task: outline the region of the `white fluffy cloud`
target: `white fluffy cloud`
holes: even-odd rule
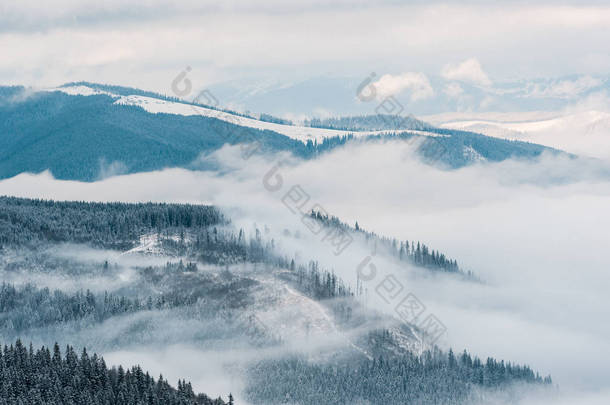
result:
[[[447,65],[442,69],[441,74],[445,79],[465,82],[477,85],[488,86],[492,84],[492,83],[488,76],[483,69],[479,61],[475,58],[470,58],[456,65],[450,64]]]
[[[380,79],[373,83],[377,93],[378,98],[382,99],[389,96],[394,96],[407,91],[410,95],[411,101],[415,101],[428,98],[434,95],[434,91],[426,75],[422,73],[414,72],[405,72],[405,73],[394,75],[387,74],[382,76]]]

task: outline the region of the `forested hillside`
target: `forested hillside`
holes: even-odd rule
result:
[[[161,376],[156,380],[138,366],[125,370],[121,367],[109,369],[103,359],[96,354],[90,355],[84,348],[79,356],[72,347],[67,346],[62,356],[59,345],[55,344],[52,350],[44,346],[34,351],[31,345],[29,349],[24,346],[19,339],[14,344],[6,345],[0,352],[0,405],[25,404],[31,405],[58,404],[100,405],[105,404],[145,405],[226,405],[222,399],[212,399],[204,394],[195,394],[190,383],[185,381],[179,381],[177,389],[173,387]]]
[[[474,277],[472,272],[461,269],[456,260],[447,258],[445,254],[430,248],[420,241],[400,241],[394,238],[385,237],[364,229],[359,226],[357,221],[353,227],[343,222],[338,217],[323,215],[319,212],[310,212],[312,217],[330,227],[335,227],[345,231],[363,235],[367,242],[375,253],[378,249],[402,261],[410,263],[432,270],[461,274],[470,277]]]
[[[33,200],[5,197],[0,197],[0,244],[25,244],[37,241],[89,243],[93,245],[111,248],[130,248],[139,241],[140,236],[146,233],[169,229],[185,229],[206,228],[213,225],[224,225],[227,221],[215,207],[196,205],[140,204],[109,203],[59,202],[48,200]]]
[[[270,241],[264,241],[260,232],[247,240],[243,229],[236,230],[224,227],[231,222],[215,206],[144,203],[135,204],[111,203],[62,202],[4,197],[0,197],[0,244],[15,245],[33,244],[40,241],[87,243],[97,247],[130,249],[139,243],[141,236],[152,233],[159,234],[165,247],[181,254],[190,254],[194,258],[207,262],[228,263],[243,261],[263,261],[289,267],[292,259],[273,251]],[[351,233],[362,234],[374,248],[382,249],[400,260],[433,270],[439,270],[447,272],[463,273],[456,261],[418,241],[397,241],[361,229],[358,225],[351,227],[335,217],[324,216],[317,212],[311,212],[312,217],[327,227],[335,227]],[[170,236],[183,235],[177,239]]]
[[[276,133],[248,128],[240,129],[240,136],[235,136],[236,126],[213,118],[198,116],[182,116],[166,114],[151,114],[138,107],[114,105],[114,99],[107,95],[73,96],[58,92],[46,93],[37,93],[24,101],[0,104],[0,178],[7,178],[23,172],[40,172],[48,169],[58,178],[91,181],[100,176],[100,165],[120,162],[127,172],[138,172],[156,170],[166,167],[188,167],[203,152],[218,149],[223,145],[257,140],[265,149],[270,151],[289,150],[299,156],[307,155],[308,151],[305,144]]]
[[[396,115],[380,114],[362,116],[329,118],[321,119],[315,118],[305,121],[305,125],[313,127],[357,131],[388,130],[425,130],[432,129],[432,126],[413,117],[405,117]]]
[[[314,405],[324,403],[349,404],[360,403],[383,404],[459,404],[476,402],[486,396],[476,390],[499,389],[513,383],[542,384],[552,384],[551,377],[539,377],[528,366],[505,364],[490,357],[484,362],[464,351],[458,358],[451,352],[429,351],[420,356],[408,355],[393,357],[380,357],[373,360],[346,363],[319,365],[297,357],[276,361],[263,362],[251,370],[252,380],[250,395],[257,404],[280,404],[287,400],[296,399],[303,405]],[[263,384],[266,379],[271,380],[275,384]]]
[[[491,358],[483,362],[467,352],[457,357],[422,342],[426,332],[417,325],[403,322],[370,308],[324,263],[301,254],[287,255],[275,247],[280,244],[257,226],[250,231],[236,228],[217,207],[184,204],[59,202],[0,197],[0,271],[3,281],[0,290],[0,335],[6,343],[19,339],[52,348],[54,341],[103,353],[119,350],[128,353],[146,348],[154,353],[178,346],[190,347],[189,357],[203,349],[227,355],[237,349],[251,355],[232,361],[230,369],[240,371],[234,378],[242,378],[243,397],[254,404],[385,403],[453,404],[466,403],[485,394],[508,390],[515,382],[542,387],[550,385],[550,378],[542,379],[526,366],[517,366]],[[189,384],[181,381],[175,391],[165,381],[153,380],[137,367],[128,371],[106,369],[99,356],[78,357],[69,348],[64,360],[44,349],[32,354],[19,343],[3,352],[0,366],[11,384],[1,387],[13,403],[49,403],[71,397],[75,404],[119,403],[224,404],[193,393]],[[420,267],[423,271],[449,273],[468,276],[453,260],[419,242],[399,242],[342,222],[337,218],[311,213],[322,226],[339,228],[377,248],[377,254],[392,257],[399,265]],[[471,277],[461,277],[462,282],[472,282]],[[326,348],[328,338],[337,340]]]
[[[107,174],[135,173],[173,167],[212,170],[217,169],[213,163],[194,163],[202,153],[215,151],[227,143],[231,145],[258,142],[260,152],[288,151],[298,158],[310,159],[353,140],[349,132],[339,136],[332,135],[316,141],[295,139],[277,132],[238,125],[232,122],[195,114],[187,115],[148,112],[139,106],[115,104],[115,97],[106,94],[84,95],[70,95],[63,92],[32,92],[22,87],[1,87],[0,92],[0,178],[8,178],[24,172],[38,173],[48,169],[56,178],[93,181]],[[549,149],[538,145],[502,140],[469,132],[435,128],[413,118],[377,115],[361,117],[348,117],[321,121],[313,119],[308,124],[312,127],[337,128],[355,132],[376,129],[391,130],[396,132],[360,137],[360,141],[419,139],[418,151],[426,161],[443,164],[450,168],[461,167],[479,160],[498,161],[513,157],[532,158]],[[152,93],[123,87],[87,84],[90,88],[112,92],[119,95],[135,94],[154,98],[161,102],[177,100]],[[444,136],[428,136],[408,131],[413,129]],[[278,121],[263,114],[263,122]],[[236,118],[241,114],[231,112]]]

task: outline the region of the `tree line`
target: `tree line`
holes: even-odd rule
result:
[[[88,323],[98,323],[117,315],[132,313],[144,310],[163,309],[193,304],[197,299],[191,295],[175,293],[161,294],[142,299],[126,297],[106,292],[97,295],[88,290],[69,294],[59,290],[52,291],[48,288],[39,289],[30,284],[18,287],[4,282],[0,288],[0,330],[19,332],[34,328],[74,321],[84,321]]]
[[[528,366],[516,365],[489,358],[484,362],[464,351],[461,355],[455,356],[452,351],[446,352],[436,349],[419,355],[408,353],[398,356],[380,356],[371,360],[366,359],[342,361],[331,361],[327,363],[312,362],[302,356],[260,362],[249,372],[248,396],[254,404],[276,404],[297,402],[303,405],[336,404],[458,404],[475,402],[481,392],[505,389],[515,382],[543,386],[551,386],[551,376],[543,378],[532,371]],[[264,383],[273,380],[273,385]]]
[[[11,197],[0,197],[0,245],[29,245],[40,241],[85,243],[104,248],[129,249],[137,244],[141,235],[155,231],[171,228],[191,229],[223,224],[229,222],[216,207],[201,205],[144,203],[102,203],[80,202],[58,202],[49,200],[26,199]]]
[[[26,348],[18,339],[15,344],[7,345],[0,352],[0,404],[5,405],[14,404],[43,405],[47,404],[102,405],[116,404],[129,405],[228,405],[221,398],[213,399],[204,394],[195,394],[190,382],[178,380],[178,387],[174,388],[161,376],[156,380],[138,366],[126,370],[121,366],[108,368],[103,358],[95,354],[89,355],[84,348],[79,356],[72,347],[67,346],[63,357],[57,342],[52,350],[44,346],[34,351],[33,347]],[[228,404],[234,403],[231,395]]]

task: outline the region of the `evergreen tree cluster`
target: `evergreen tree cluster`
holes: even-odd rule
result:
[[[291,261],[290,269],[296,272],[296,278],[299,289],[311,297],[318,300],[352,296],[352,293],[334,273],[320,269],[318,261],[310,261],[307,266],[301,265],[295,268],[294,261]]]
[[[259,119],[261,121],[274,123],[286,125],[293,125],[293,122],[290,120],[277,117],[270,114],[269,114],[264,113],[260,114]]]
[[[70,242],[87,244],[94,247],[111,248],[125,250],[135,247],[142,235],[156,235],[163,248],[169,253],[184,255],[203,262],[222,265],[236,263],[263,263],[285,267],[290,266],[290,259],[274,252],[275,242],[264,238],[262,231],[256,228],[253,235],[247,237],[243,229],[236,231],[229,227],[229,221],[216,207],[200,205],[153,203],[115,203],[61,202],[0,196],[0,246],[32,247],[36,250],[46,243]],[[187,263],[185,271],[192,271],[195,263]]]
[[[0,405],[44,405],[48,404],[59,405],[109,405],[113,404],[130,405],[227,405],[222,399],[212,399],[204,394],[195,394],[190,383],[183,381],[178,381],[178,389],[173,388],[161,375],[157,381],[137,365],[125,371],[122,367],[108,369],[103,358],[94,353],[91,357],[84,348],[79,358],[72,347],[67,346],[64,357],[56,343],[52,351],[44,346],[34,351],[31,344],[28,350],[18,339],[14,345],[6,346],[0,352]]]
[[[437,269],[448,272],[461,272],[456,260],[449,259],[443,254],[437,251],[431,249],[423,243],[417,242],[417,244],[414,242],[405,241],[400,243],[396,253],[400,260],[409,260],[419,266],[432,269]],[[392,241],[392,246],[394,246],[395,241]]]
[[[422,162],[435,165],[444,169],[457,169],[480,161],[499,162],[512,158],[531,159],[537,158],[544,152],[555,154],[564,153],[557,150],[540,145],[520,141],[495,138],[472,132],[452,129],[431,127],[424,130],[441,136],[427,136],[414,132],[404,131],[392,133],[385,133],[369,135],[364,138],[357,138],[370,142],[385,142],[395,140],[407,141],[412,144],[416,145],[415,151]]]
[[[313,118],[305,121],[305,125],[311,127],[350,131],[365,131],[388,130],[425,130],[433,127],[432,126],[413,117],[407,117],[398,115],[378,114],[367,115],[327,118],[323,119],[317,118]]]
[[[526,366],[505,364],[489,357],[485,363],[465,352],[456,357],[452,351],[445,353],[439,350],[425,352],[420,356],[410,353],[400,356],[333,362],[326,364],[311,362],[300,356],[284,359],[259,362],[251,371],[247,392],[251,401],[256,404],[275,404],[297,402],[303,405],[368,403],[375,404],[461,404],[470,402],[479,389],[501,389],[515,383],[538,384],[552,384],[551,377],[542,378]],[[273,380],[273,384],[265,383]]]
[[[79,291],[73,294],[68,294],[59,290],[51,291],[47,288],[39,289],[30,284],[20,287],[16,287],[4,282],[0,288],[0,330],[15,332],[25,331],[32,328],[41,327],[73,321],[84,321],[88,323],[102,322],[110,317],[145,310],[162,309],[194,304],[194,296],[186,294],[174,294],[160,295],[140,300],[106,293],[97,296],[88,290],[84,292]]]
[[[401,261],[409,262],[418,266],[433,270],[455,273],[472,274],[463,272],[460,268],[456,260],[448,258],[445,254],[430,248],[424,244],[418,241],[398,241],[397,239],[380,236],[373,232],[367,231],[360,227],[357,221],[353,228],[336,217],[323,214],[318,211],[312,211],[310,215],[328,227],[336,227],[344,230],[347,232],[358,232],[364,236],[368,244],[372,246],[375,251],[380,249]]]
[[[11,244],[18,245],[31,244],[37,241],[87,243],[97,246],[112,248],[131,248],[138,241],[140,236],[160,229],[175,228],[199,228],[226,223],[227,221],[217,209],[212,206],[172,204],[140,203],[136,204],[120,203],[59,202],[48,200],[38,200],[9,197],[0,197],[0,246]]]

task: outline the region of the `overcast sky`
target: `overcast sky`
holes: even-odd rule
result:
[[[435,2],[349,1],[298,0],[288,2],[276,0],[235,1],[184,1],[177,3],[158,0],[149,0],[137,6],[121,0],[95,1],[62,0],[50,2],[24,1],[0,3],[0,44],[3,54],[0,64],[0,83],[46,86],[81,80],[128,85],[169,93],[172,79],[187,66],[192,67],[192,76],[205,85],[220,81],[255,77],[288,81],[318,75],[363,76],[372,71],[382,74],[402,75],[406,73],[467,79],[482,85],[509,80],[561,76],[569,74],[590,75],[607,74],[610,70],[610,6],[605,2],[501,2]]]

